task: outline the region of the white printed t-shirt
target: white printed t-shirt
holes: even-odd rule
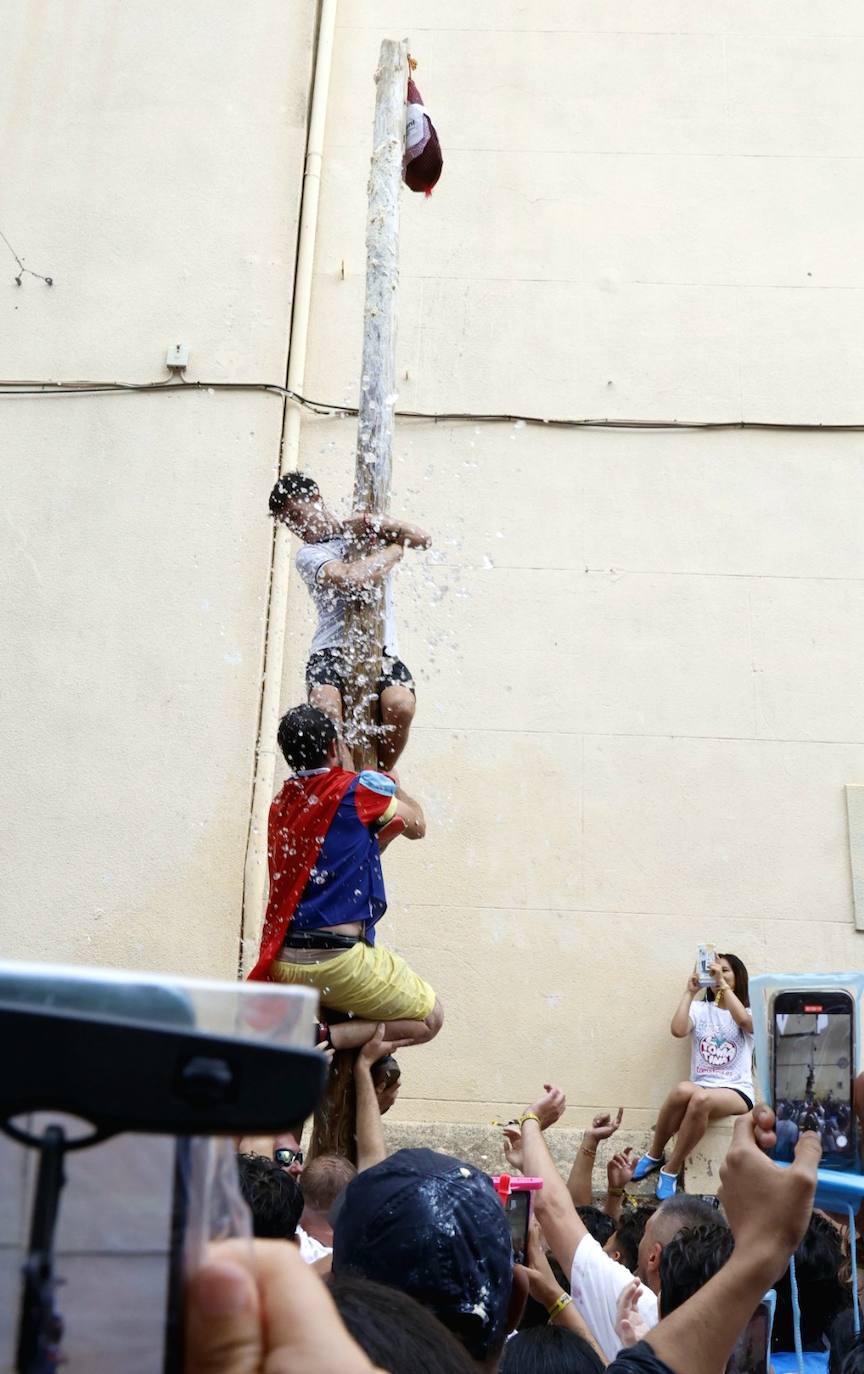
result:
[[[302,545],[296,557],[295,564],[307,587],[318,615],[318,621],[309,654],[325,649],[339,649],[343,645],[346,598],[333,585],[321,581],[320,574],[327,563],[345,560],[348,550],[348,540],[338,535],[333,539]],[[384,627],[383,646],[385,655],[398,658],[398,646],[392,600],[392,574],[388,573],[384,581]]]
[[[754,1037],[739,1026],[729,1012],[706,1001],[691,1003],[689,1016],[691,1024],[691,1080],[701,1086],[713,1088],[730,1088],[743,1092],[752,1103],[754,1099],[752,1067]]]
[[[620,1293],[635,1278],[630,1270],[613,1259],[592,1236],[586,1234],[576,1248],[571,1273],[571,1295],[578,1310],[584,1318],[607,1360],[612,1361],[622,1345],[615,1331],[617,1304]],[[658,1323],[658,1307],[656,1295],[644,1286],[636,1307],[650,1328]]]

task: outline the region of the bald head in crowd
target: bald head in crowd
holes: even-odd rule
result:
[[[332,1247],[333,1237],[330,1213],[333,1206],[357,1173],[355,1166],[344,1157],[334,1154],[322,1154],[309,1162],[305,1167],[301,1180],[304,1208],[300,1223],[304,1231],[323,1246]]]

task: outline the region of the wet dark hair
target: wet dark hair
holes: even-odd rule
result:
[[[864,1374],[864,1339],[859,1338],[856,1343],[848,1352],[839,1368],[840,1374]]]
[[[728,1260],[734,1247],[734,1239],[728,1226],[721,1222],[715,1222],[685,1228],[663,1247],[660,1258],[659,1273],[660,1284],[659,1311],[662,1318],[667,1316],[697,1292]]]
[[[735,981],[734,991],[736,996],[746,1008],[750,1006],[749,989],[749,975],[746,967],[739,957],[731,953],[717,953],[717,961],[726,960],[729,964],[733,972]],[[714,1002],[715,998],[715,992],[714,988],[709,988],[706,995],[706,1000]]]
[[[657,1208],[652,1204],[644,1204],[621,1211],[614,1235],[614,1248],[618,1251],[620,1263],[635,1274],[638,1264],[638,1249],[648,1221]]]
[[[562,1327],[543,1325],[518,1333],[506,1343],[499,1367],[499,1374],[601,1374],[605,1367],[595,1351],[581,1335]]]
[[[592,1205],[577,1206],[576,1211],[590,1235],[603,1247],[615,1231],[615,1223],[607,1214],[597,1207]]]
[[[401,1070],[397,1060],[393,1055],[386,1055],[376,1061],[371,1068],[372,1081],[376,1088],[390,1086],[401,1078]]]
[[[254,1155],[238,1155],[237,1159],[240,1191],[252,1214],[253,1233],[256,1238],[293,1240],[303,1210],[303,1197],[296,1179],[267,1157]]]
[[[292,771],[298,771],[326,766],[328,748],[337,737],[336,725],[330,717],[317,708],[304,704],[289,710],[281,719],[277,735],[277,741],[285,759]]]
[[[837,1314],[852,1301],[851,1289],[838,1275],[843,1256],[841,1237],[837,1227],[825,1216],[814,1211],[804,1237],[794,1255],[801,1320],[801,1338],[804,1346],[820,1346],[823,1334],[829,1330]],[[772,1349],[785,1351],[794,1349],[794,1319],[792,1309],[790,1276],[788,1269],[775,1285],[777,1300],[772,1342]]]
[[[415,1374],[421,1370],[426,1374],[476,1374],[476,1366],[458,1341],[426,1307],[404,1292],[364,1278],[330,1275],[326,1282],[344,1325],[375,1366],[389,1374]]]
[[[289,502],[297,500],[314,500],[320,496],[320,491],[316,482],[300,472],[294,471],[282,475],[272,489],[269,498],[269,509],[271,514],[275,516],[282,514]]]
[[[299,1181],[304,1204],[314,1211],[326,1214],[357,1173],[356,1167],[346,1157],[333,1153],[324,1153],[318,1155],[307,1164]]]

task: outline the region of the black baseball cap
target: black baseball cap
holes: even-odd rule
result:
[[[405,1292],[422,1302],[454,1333],[475,1360],[484,1360],[500,1346],[505,1338],[512,1283],[512,1246],[504,1209],[488,1175],[455,1158],[427,1149],[404,1149],[352,1179],[331,1213],[334,1228],[332,1266],[334,1274],[355,1274]]]

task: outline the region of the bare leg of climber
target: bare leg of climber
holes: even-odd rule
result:
[[[434,1006],[428,1017],[421,1021],[411,1020],[393,1020],[385,1023],[384,1038],[389,1041],[401,1041],[413,1045],[427,1043],[437,1035],[443,1025],[444,1013],[440,1002],[437,998]],[[330,1026],[331,1043],[338,1050],[358,1048],[371,1039],[380,1023],[355,1019],[340,1023]]]
[[[343,719],[343,707],[341,694],[337,686],[316,683],[312,685],[309,694],[309,704],[322,711],[341,726]]]
[[[385,688],[381,694],[379,707],[382,731],[378,744],[378,757],[379,767],[384,771],[390,771],[395,765],[405,748],[416,708],[416,704],[413,692],[405,685],[394,685]]]

